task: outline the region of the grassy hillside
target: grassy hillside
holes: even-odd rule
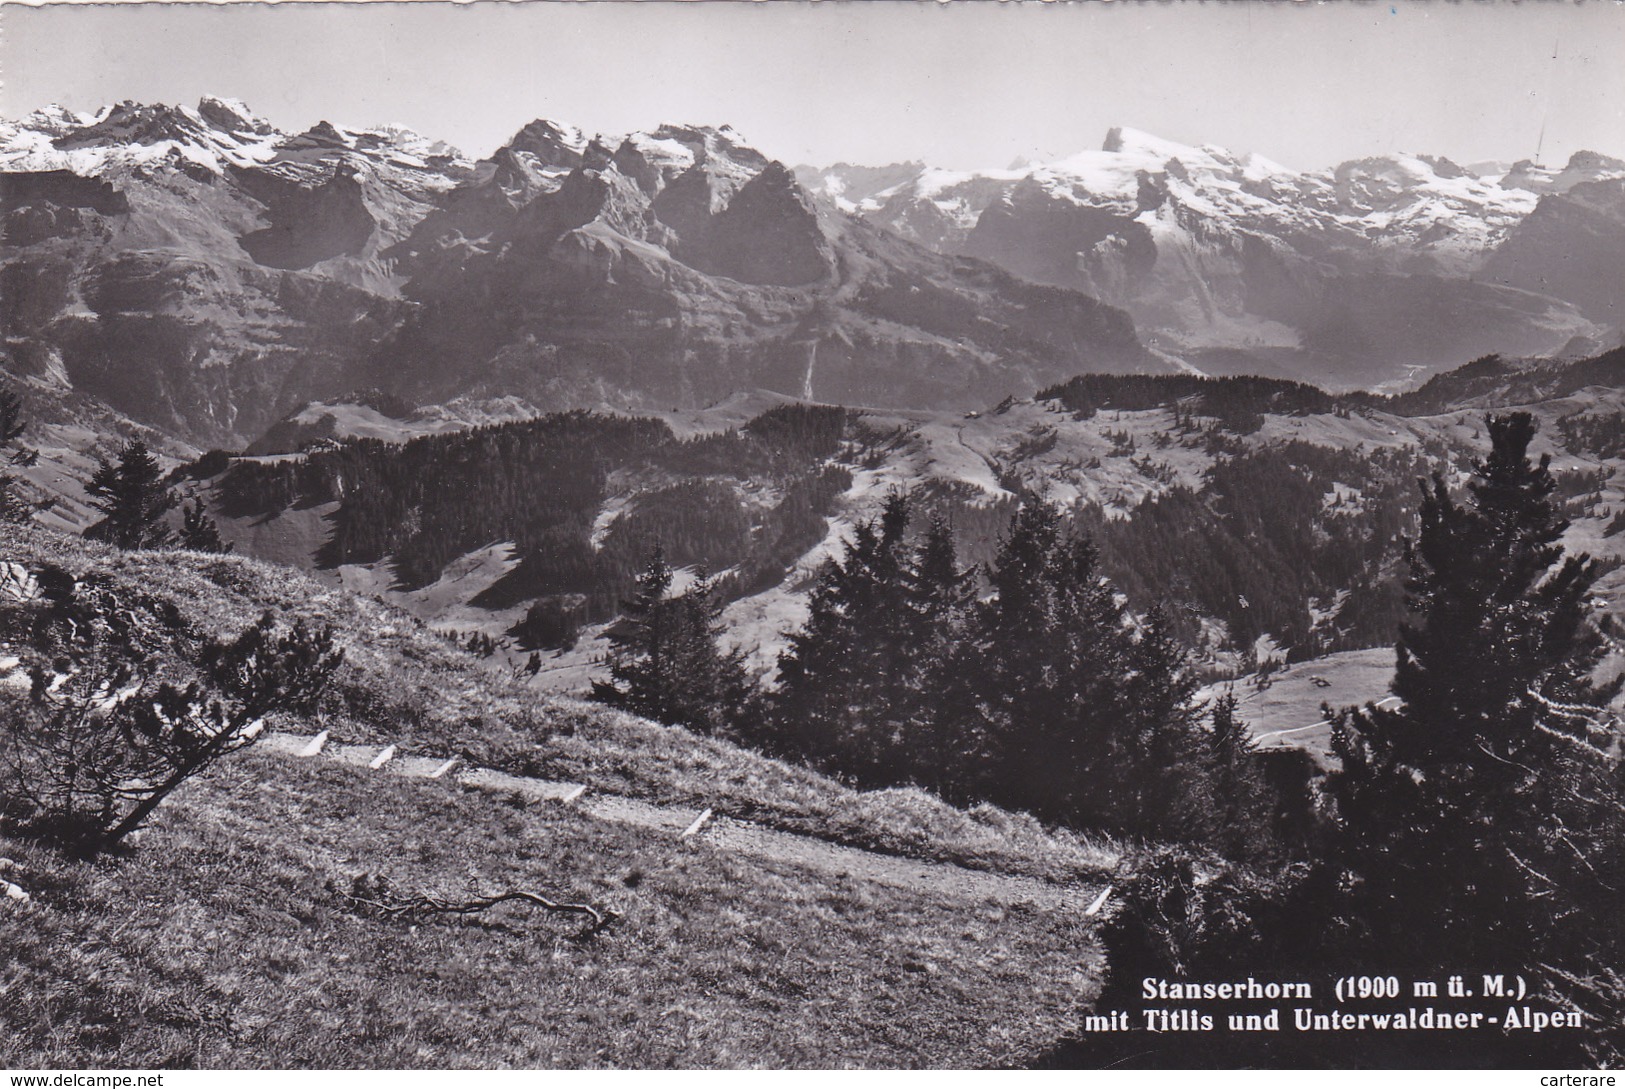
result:
[[[98,864],[72,862],[46,849],[0,839],[0,852],[19,863],[11,877],[35,893],[30,906],[0,908],[0,928],[8,953],[0,979],[9,1000],[0,1016],[12,1066],[529,1066],[978,1065],[1016,1062],[1065,1034],[1092,991],[1093,957],[1081,917],[919,897],[877,885],[810,877],[793,868],[739,861],[696,841],[674,841],[588,819],[558,805],[516,806],[436,783],[411,784],[350,770],[245,755],[164,809],[129,858]],[[508,906],[464,922],[407,923],[363,917],[348,908],[341,893],[363,871],[386,874],[397,886],[447,895],[515,886],[610,905],[625,916],[607,931],[577,942],[577,923]]]
[[[595,820],[566,806],[479,793],[449,781],[415,781],[247,750],[182,789],[123,857],[82,862],[35,843],[0,837],[7,878],[33,897],[0,906],[0,939],[9,954],[0,975],[8,1063],[19,1066],[978,1065],[1020,1062],[1068,1032],[1096,989],[1097,959],[1083,911],[1057,913],[919,893],[730,856],[712,845]],[[238,631],[266,609],[332,623],[349,658],[318,719],[271,724],[304,733],[327,728],[335,741],[392,741],[406,753],[461,756],[475,764],[587,783],[598,791],[694,805],[853,845],[1057,880],[1082,879],[1114,863],[1115,851],[991,809],[960,813],[914,790],[863,793],[736,748],[584,704],[539,699],[396,612],[258,561],[187,554],[122,554],[31,528],[0,543],[0,560],[101,573],[170,602],[202,630]],[[399,889],[449,896],[514,887],[612,907],[624,916],[605,932],[577,941],[575,921],[511,905],[462,921],[393,921],[359,912],[344,895],[358,874],[383,874]]]
[[[20,530],[0,557],[29,565],[56,562],[77,575],[98,572],[174,603],[183,615],[214,634],[236,633],[267,611],[334,625],[347,660],[315,724],[271,723],[298,732],[328,729],[333,741],[396,744],[402,755],[458,756],[470,763],[523,775],[575,781],[601,791],[672,804],[692,804],[778,828],[866,848],[1063,881],[1094,873],[1116,861],[1113,848],[1069,833],[1049,833],[1028,819],[984,806],[964,813],[915,790],[857,792],[812,772],[727,744],[585,702],[546,696],[511,680],[402,612],[323,585],[291,569],[235,556],[120,551],[40,530]]]

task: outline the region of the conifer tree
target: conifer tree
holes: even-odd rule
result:
[[[910,619],[906,534],[911,515],[908,497],[896,493],[889,497],[880,516],[859,524],[844,558],[827,561],[811,597],[808,620],[801,630],[793,634],[779,664],[780,686],[774,704],[777,748],[868,782],[897,782],[902,777],[901,724],[908,715],[908,680],[903,658],[914,629]]]
[[[86,531],[86,536],[127,549],[162,548],[174,542],[174,535],[165,522],[166,515],[178,505],[179,499],[165,483],[160,465],[141,440],[133,440],[121,450],[116,464],[100,458],[98,467],[85,487],[93,505],[105,516]]]
[[[1172,637],[1166,619],[1154,611],[1137,635],[1130,628],[1125,604],[1099,570],[1096,550],[1086,535],[1065,530],[1057,507],[1031,500],[1019,509],[987,575],[996,595],[979,605],[955,673],[964,679],[949,701],[958,748],[973,755],[963,793],[984,796],[1060,822],[1131,834],[1195,838],[1204,827],[1198,818],[1207,766],[1199,751],[1197,717],[1191,702],[1195,686],[1182,648]]]
[[[1125,716],[1123,743],[1134,771],[1115,792],[1119,800],[1119,812],[1129,817],[1136,826],[1180,838],[1202,838],[1214,829],[1213,812],[1205,803],[1203,776],[1209,766],[1202,751],[1199,710],[1194,701],[1197,685],[1185,648],[1174,638],[1168,616],[1159,605],[1150,610],[1128,653],[1128,672],[1124,689]]]
[[[223,541],[220,536],[217,523],[208,514],[201,498],[194,497],[191,502],[182,507],[183,522],[177,541],[180,548],[194,551],[224,554],[231,552],[235,545]]]
[[[1102,826],[1115,825],[1118,815],[1099,789],[1112,772],[1126,774],[1129,755],[1121,727],[1127,716],[1123,685],[1130,646],[1122,608],[1097,572],[1095,551],[1086,537],[1063,534],[1060,513],[1052,504],[1033,501],[1020,507],[988,575],[997,596],[980,607],[968,673],[974,688],[966,747],[984,752],[982,791],[1005,803],[1031,809],[1050,819]]]
[[[1333,744],[1343,768],[1329,780],[1338,808],[1340,861],[1362,880],[1362,913],[1382,939],[1440,962],[1500,954],[1552,954],[1597,932],[1599,905],[1610,904],[1615,934],[1625,865],[1619,849],[1621,798],[1617,724],[1603,710],[1622,683],[1593,681],[1606,644],[1591,616],[1590,592],[1600,572],[1587,556],[1564,556],[1559,540],[1568,524],[1555,500],[1548,456],[1532,463],[1527,452],[1536,424],[1527,412],[1487,419],[1492,452],[1474,465],[1466,504],[1455,501],[1441,476],[1423,484],[1420,533],[1410,550],[1407,602],[1413,618],[1401,627],[1393,691],[1403,706],[1351,711],[1338,721]]]
[[[1209,728],[1206,736],[1209,773],[1205,802],[1208,808],[1207,840],[1230,860],[1253,862],[1266,861],[1282,854],[1275,827],[1278,798],[1265,775],[1257,754],[1257,746],[1237,712],[1238,702],[1233,692],[1226,691],[1215,698],[1209,713]]]
[[[669,725],[681,725],[708,733],[727,730],[743,704],[749,687],[740,651],[723,651],[718,644],[722,604],[713,580],[703,574],[686,593],[671,596],[673,573],[658,545],[638,580],[634,599],[623,603],[624,619],[611,630],[608,660],[611,680],[593,683],[593,698]]]
[[[1210,714],[1210,747],[1216,759],[1222,764],[1231,764],[1236,758],[1252,751],[1255,745],[1247,734],[1245,726],[1236,715],[1238,701],[1233,692],[1227,690],[1216,698]]]
[[[793,635],[780,663],[780,687],[773,700],[777,748],[872,785],[919,783],[945,792],[958,780],[965,753],[955,745],[944,711],[953,677],[952,661],[974,598],[974,575],[958,568],[952,530],[940,516],[931,520],[922,538],[911,545],[907,532],[913,520],[913,500],[905,493],[890,494],[878,516],[858,525],[844,557],[826,563],[812,597],[808,622]]]
[[[692,586],[676,600],[681,604],[684,639],[681,645],[680,661],[687,674],[682,707],[684,724],[704,732],[737,736],[743,728],[742,717],[751,706],[754,689],[746,669],[744,652],[737,648],[726,648],[721,641],[725,628],[722,616],[726,603],[718,580],[702,568]]]
[[[906,573],[910,631],[902,656],[905,699],[895,712],[902,723],[898,739],[905,748],[909,775],[914,781],[944,794],[951,791],[970,755],[956,745],[948,705],[958,689],[955,659],[975,603],[975,572],[959,569],[953,530],[944,518],[934,515]]]

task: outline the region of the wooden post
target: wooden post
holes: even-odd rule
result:
[[[714,811],[710,808],[706,808],[681,834],[680,838],[689,838],[697,834],[712,816]]]

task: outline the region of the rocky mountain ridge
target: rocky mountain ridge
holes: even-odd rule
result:
[[[589,138],[571,127],[537,120],[480,163],[402,129],[351,130],[323,122],[300,134],[281,134],[237,103],[207,98],[195,109],[125,103],[86,117],[52,109],[0,128],[0,280],[8,371],[91,395],[133,418],[197,443],[241,446],[298,405],[370,386],[422,402],[519,396],[542,410],[600,403],[697,405],[750,385],[850,402],[945,405],[1032,389],[1081,371],[1168,369],[1172,365],[1142,348],[1126,315],[1074,291],[1032,284],[977,260],[939,255],[812,202],[791,173],[752,148],[733,130],[669,126],[623,138]]]
[[[1121,127],[1110,131],[1101,149],[1045,164],[971,172],[946,171],[915,163],[884,167],[797,168],[808,188],[831,204],[940,251],[982,257],[1039,282],[1074,287],[1130,311],[1148,341],[1215,373],[1273,373],[1350,387],[1371,384],[1494,351],[1544,353],[1577,336],[1610,347],[1622,323],[1617,271],[1621,209],[1625,209],[1625,161],[1581,151],[1561,170],[1526,162],[1483,176],[1438,156],[1396,155],[1354,160],[1323,171],[1293,171],[1256,154],[1237,155],[1216,146],[1190,147]]]
[[[764,388],[806,399],[901,407],[970,407],[1090,371],[1267,373],[1344,389],[1406,382],[1488,352],[1582,354],[1616,344],[1625,244],[1625,162],[1583,152],[1560,170],[1521,162],[1496,175],[1427,156],[1384,156],[1314,172],[1114,128],[1101,150],[1001,171],[950,173],[919,164],[787,171],[730,129],[671,125],[627,136],[591,136],[569,125],[537,119],[483,161],[401,128],[349,129],[326,122],[287,135],[234,101],[206,97],[196,108],[124,103],[87,116],[52,108],[0,127],[0,293],[7,370],[28,380],[98,398],[126,416],[197,444],[242,446],[300,406],[372,387],[421,405],[516,400],[538,411],[609,404],[644,410],[705,405],[739,389]]]

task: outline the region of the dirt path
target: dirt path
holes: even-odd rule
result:
[[[867,851],[727,817],[709,817],[709,810],[657,805],[623,796],[590,793],[583,784],[521,777],[489,769],[464,766],[444,759],[394,755],[393,746],[327,745],[325,735],[307,736],[274,732],[262,737],[254,749],[293,758],[323,758],[369,770],[415,778],[439,778],[482,790],[571,805],[594,818],[668,833],[674,840],[690,835],[736,855],[795,865],[835,877],[847,877],[928,894],[962,899],[968,897],[1006,905],[1026,904],[1037,908],[1086,914],[1095,905],[1102,887],[1062,886],[1032,878],[968,869],[960,866]]]
[[[1253,739],[1255,743],[1261,744],[1267,740],[1284,737],[1332,724],[1333,719],[1323,719],[1317,722],[1302,726],[1272,731],[1254,735]],[[1402,702],[1396,697],[1390,696],[1381,700],[1376,701],[1371,705],[1380,708],[1388,704]]]

